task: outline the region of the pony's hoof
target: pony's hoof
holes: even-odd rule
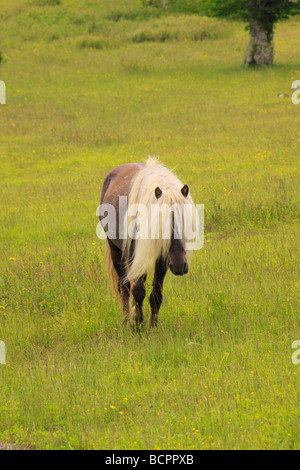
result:
[[[130,323],[131,327],[135,330],[140,330],[143,320],[143,315],[135,305],[130,310]]]

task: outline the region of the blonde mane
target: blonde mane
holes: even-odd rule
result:
[[[123,255],[125,259],[129,259],[127,277],[129,281],[136,280],[143,275],[152,271],[159,256],[167,259],[172,241],[170,237],[164,239],[163,234],[164,226],[168,220],[166,209],[174,205],[182,210],[180,214],[184,214],[184,207],[187,203],[193,208],[192,213],[188,216],[189,220],[182,220],[183,227],[185,222],[192,223],[195,227],[196,209],[190,194],[186,198],[181,192],[183,184],[174,173],[173,173],[165,166],[161,164],[154,158],[149,158],[146,162],[144,167],[135,175],[128,199],[128,207],[126,215],[127,221],[127,228],[134,219],[129,210],[137,204],[147,207],[147,215],[139,214],[139,226],[146,226],[148,231],[148,238],[136,238],[134,245],[134,253],[130,253],[132,239],[128,235],[123,244]],[[159,227],[154,227],[157,223],[157,218],[155,225],[151,214],[151,209],[154,205],[158,205],[160,212],[160,219]],[[177,218],[177,212],[174,210],[174,230],[180,222]],[[158,200],[155,194],[155,188],[161,188],[162,193]],[[157,237],[153,238],[151,235],[154,229],[157,230]],[[185,248],[187,240],[182,236],[182,242],[184,248]]]

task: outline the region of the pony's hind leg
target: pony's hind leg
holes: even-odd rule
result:
[[[144,284],[146,279],[146,275],[144,275],[136,281],[131,283],[131,291],[133,298],[134,303],[131,309],[131,320],[132,326],[139,328],[143,321],[143,312],[142,307],[143,301],[145,297],[146,291]]]
[[[150,300],[151,312],[149,324],[150,328],[157,326],[158,315],[159,311],[162,301],[163,297],[162,292],[164,279],[168,268],[167,265],[167,261],[161,258],[156,263],[154,276],[153,283],[153,287],[152,291],[150,295]]]

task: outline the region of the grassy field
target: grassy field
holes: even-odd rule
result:
[[[275,65],[269,69],[243,70],[243,55],[249,38],[244,25],[194,16],[164,14],[157,9],[143,9],[137,1],[1,0],[0,52],[7,61],[0,66],[0,79],[6,82],[8,104],[0,106],[1,209],[0,338],[6,345],[6,365],[0,365],[0,441],[27,445],[43,449],[300,449],[300,365],[292,364],[292,341],[300,339],[299,300],[299,206],[300,106],[293,105],[290,98],[276,98],[277,93],[290,93],[291,82],[300,78],[299,38],[300,20],[295,18],[277,26],[275,36]],[[205,204],[205,243],[203,249],[195,253],[189,274],[181,279],[167,273],[158,329],[150,333],[146,327],[138,334],[122,328],[122,313],[110,295],[103,263],[104,243],[96,237],[97,211],[103,178],[114,165],[145,160],[151,154],[170,166],[189,187],[196,203]],[[150,311],[146,296],[145,313]]]

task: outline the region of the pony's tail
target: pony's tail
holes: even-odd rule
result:
[[[119,281],[119,277],[114,267],[111,254],[111,249],[109,245],[108,239],[106,237],[105,242],[105,256],[104,260],[110,286],[112,294],[118,303],[121,303],[121,296],[118,287]]]

